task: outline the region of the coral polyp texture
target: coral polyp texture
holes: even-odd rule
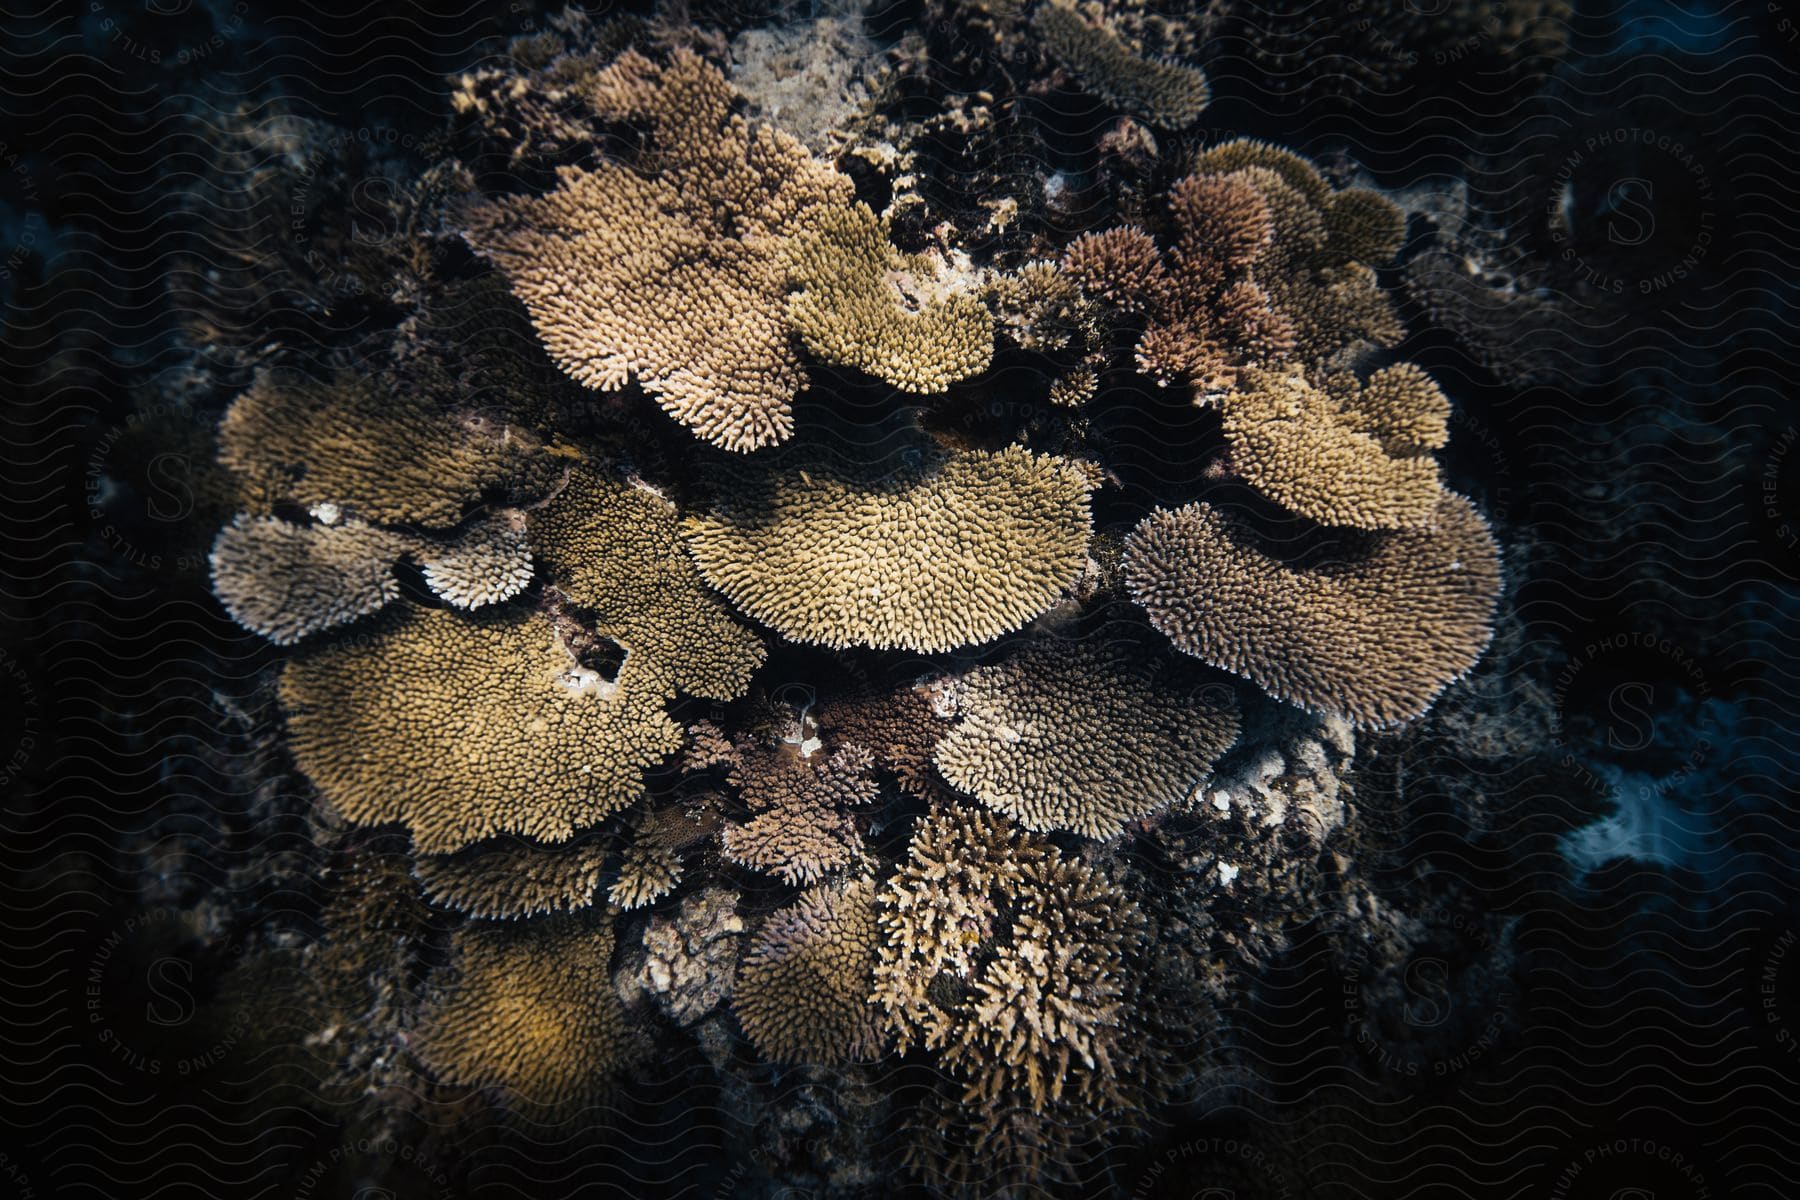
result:
[[[784,313],[786,283],[780,261],[785,240],[810,228],[819,209],[849,204],[851,183],[789,135],[731,113],[733,90],[718,69],[692,53],[678,51],[664,67],[632,51],[593,76],[585,93],[600,119],[642,127],[649,139],[635,163],[603,161],[590,170],[565,167],[548,195],[504,197],[468,211],[464,234],[477,252],[503,266],[553,359],[575,379],[600,390],[617,390],[634,376],[672,416],[699,436],[728,449],[747,450],[781,441],[792,433],[791,401],[804,376]]]
[[[945,277],[950,273],[926,255],[903,255],[890,244],[885,227],[864,204],[820,212],[813,227],[790,240],[784,252],[787,278],[794,289],[785,303],[788,322],[814,356],[824,361],[857,368],[907,392],[934,393],[985,368],[993,355],[993,317],[968,287],[956,291]]]
[[[1138,1098],[1133,1056],[1145,1049],[1133,1035],[1132,1002],[1147,922],[1139,907],[1105,876],[1035,835],[1021,833],[994,815],[946,809],[924,819],[914,833],[906,862],[879,897],[883,942],[875,972],[875,997],[884,1008],[902,1047],[915,1044],[928,1048],[958,1081],[955,1109],[973,1132],[971,1155],[1007,1151],[1009,1128],[1021,1111],[1043,1128],[1100,1124],[1109,1110],[1130,1107]]]
[[[1401,251],[1403,211],[1342,155],[1321,166],[1273,144],[1188,132],[1207,103],[1201,16],[1167,3],[932,3],[933,27],[890,43],[848,15],[772,30],[561,14],[461,78],[430,168],[394,193],[392,239],[337,248],[382,295],[351,307],[326,354],[303,357],[279,337],[234,336],[214,405],[221,496],[205,518],[213,592],[227,616],[262,638],[271,785],[332,866],[312,1049],[357,1128],[570,1116],[636,1076],[742,1108],[757,1157],[823,1195],[865,1190],[860,1158],[885,1137],[927,1189],[1086,1193],[1172,1110],[1256,1069],[1229,1021],[1327,909],[1356,909],[1363,786],[1355,729],[1417,718],[1484,653],[1501,587],[1499,547],[1473,502],[1447,490],[1453,382],[1400,357],[1404,325],[1377,272]],[[810,30],[846,56],[790,80],[785,64],[811,60]],[[279,186],[351,186],[273,165]],[[259,289],[320,297],[275,268]]]
[[[1433,520],[1441,494],[1438,467],[1427,446],[1406,439],[1417,436],[1443,442],[1442,417],[1431,407],[1440,397],[1423,373],[1392,374],[1392,369],[1363,389],[1351,378],[1341,392],[1311,385],[1301,373],[1249,372],[1221,406],[1223,430],[1230,449],[1230,466],[1255,488],[1290,511],[1324,525],[1376,529],[1423,526]],[[1381,437],[1384,428],[1398,430],[1399,437]]]
[[[614,681],[580,665],[545,618],[512,613],[471,621],[443,611],[413,608],[366,636],[324,645],[290,662],[280,689],[295,758],[327,799],[357,824],[404,823],[422,852],[445,853],[497,834],[512,833],[558,842],[642,797],[644,771],[681,746],[681,732],[662,709],[664,694],[653,668],[626,661]]]
[[[1214,760],[1237,740],[1238,722],[1230,691],[1215,685],[1207,690],[1195,673],[1132,641],[1112,642],[1104,628],[1082,643],[1067,644],[1050,639],[1029,643],[999,665],[977,668],[954,686],[959,721],[937,745],[934,761],[946,780],[1033,831],[1061,830],[1095,838],[1116,837],[1129,822],[1185,797],[1207,774]]]
[[[791,640],[836,647],[859,646],[935,651],[990,641],[1043,613],[1074,580],[1083,563],[1091,526],[1089,477],[1076,463],[1010,446],[1000,452],[926,452],[860,465],[821,455],[780,460],[776,467],[733,468],[722,477],[719,503],[690,522],[689,548],[706,579],[745,612]]]
[[[1246,524],[1203,502],[1151,514],[1133,532],[1125,550],[1125,574],[1133,597],[1179,649],[1254,681],[1270,694],[1315,711],[1340,713],[1361,724],[1381,725],[1406,720],[1424,711],[1443,688],[1474,665],[1488,643],[1500,578],[1499,552],[1486,523],[1465,498],[1444,492],[1426,527],[1312,540],[1259,536]]]
[[[434,984],[413,1039],[418,1055],[449,1085],[499,1088],[512,1103],[531,1113],[556,1113],[597,1095],[640,1054],[638,1043],[609,975],[615,937],[609,917],[563,916],[526,922],[466,925],[455,937],[451,964]]]
[[[734,1010],[752,1044],[766,1060],[781,1063],[822,1063],[871,1060],[879,1056],[885,1037],[880,1012],[870,1001],[879,937],[873,882],[862,878],[843,885],[808,889],[793,905],[771,914],[757,930],[738,972]]]
[[[607,855],[604,843],[593,839],[548,846],[508,836],[491,845],[472,846],[453,854],[417,856],[413,869],[427,897],[434,903],[485,919],[517,918],[585,908],[593,904]]]
[[[247,502],[264,506],[285,502],[308,508],[327,507],[374,523],[444,528],[457,524],[472,503],[522,474],[528,446],[514,430],[442,411],[420,396],[394,388],[390,379],[346,371],[322,383],[284,372],[264,372],[232,405],[219,426],[219,459],[237,477]]]
[[[210,555],[214,592],[236,622],[280,645],[291,645],[310,635],[372,613],[400,596],[400,586],[392,567],[408,546],[404,536],[354,520],[337,525],[297,525],[279,518],[239,516],[219,533]]]
[[[619,642],[637,661],[639,670],[656,673],[671,689],[710,699],[727,700],[740,696],[767,653],[758,636],[739,622],[705,585],[679,541],[677,507],[653,490],[583,466],[572,471],[559,491],[530,517],[530,544],[545,563],[551,578],[574,604],[594,615],[596,632]]]
[[[1089,23],[1071,3],[1044,0],[1033,17],[1033,26],[1056,60],[1073,70],[1085,86],[1112,104],[1160,126],[1178,130],[1194,123],[1211,97],[1205,76],[1197,69],[1179,64],[1148,59],[1130,50],[1113,30]]]
[[[475,524],[451,539],[437,543],[423,542],[414,549],[422,569],[422,577],[431,591],[459,609],[477,609],[512,598],[532,582],[533,565],[523,512],[510,510]]]
[[[744,820],[727,825],[720,838],[724,855],[732,861],[779,877],[789,884],[809,884],[852,863],[861,851],[861,837],[852,812],[874,800],[878,791],[870,773],[874,757],[860,746],[848,745],[831,752],[786,743],[760,748],[741,740],[733,750],[730,776],[750,814]]]

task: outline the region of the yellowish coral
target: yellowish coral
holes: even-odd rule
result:
[[[1276,697],[1313,711],[1343,715],[1360,724],[1381,726],[1409,719],[1425,711],[1443,688],[1475,664],[1487,644],[1501,579],[1498,550],[1485,523],[1466,498],[1443,492],[1428,527],[1380,533],[1345,533],[1297,545],[1290,539],[1263,539],[1204,502],[1152,513],[1127,540],[1124,575],[1134,598],[1179,649],[1252,680]]]
[[[1349,412],[1334,392],[1311,384],[1301,374],[1252,371],[1241,376],[1240,387],[1220,400],[1232,468],[1263,493],[1291,511],[1325,525],[1381,529],[1425,526],[1434,519],[1441,493],[1437,463],[1419,446],[1377,436],[1385,422],[1404,432],[1411,423],[1427,438],[1445,419],[1433,401],[1442,395],[1417,386],[1424,373],[1383,374],[1368,390],[1348,384]]]
[[[870,1001],[879,934],[872,881],[860,879],[838,887],[809,889],[794,905],[770,915],[759,928],[736,978],[733,1005],[742,1026],[763,1059],[779,1063],[824,1063],[871,1060],[879,1055],[883,1039],[880,1012]]]
[[[1424,370],[1412,363],[1401,363],[1374,372],[1365,383],[1359,383],[1353,375],[1342,374],[1328,378],[1325,383],[1337,398],[1345,420],[1355,430],[1380,440],[1385,446],[1425,450],[1442,448],[1448,441],[1451,410],[1448,399]]]
[[[352,520],[336,525],[297,525],[277,518],[240,515],[216,538],[210,557],[214,592],[236,622],[280,645],[292,645],[307,636],[372,613],[400,596],[400,587],[392,566],[408,547],[403,535]]]
[[[927,255],[903,255],[889,243],[886,223],[860,203],[850,208],[819,211],[811,228],[788,240],[782,256],[791,291],[785,304],[788,322],[814,356],[824,361],[857,368],[908,392],[935,393],[986,368],[993,354],[993,319],[977,295],[947,287],[939,264]]]
[[[752,125],[731,110],[734,92],[719,70],[688,51],[678,50],[664,67],[631,50],[593,77],[586,91],[598,115],[642,130],[649,141],[633,167],[606,160],[590,170],[562,168],[559,187],[548,195],[504,197],[469,211],[463,232],[473,249],[503,267],[555,362],[578,381],[602,390],[618,390],[634,375],[676,420],[717,445],[740,452],[782,441],[792,433],[791,400],[804,378],[784,312],[783,239],[809,228],[823,210],[841,209],[852,200],[851,182],[782,131]]]
[[[563,845],[543,845],[509,837],[495,844],[467,848],[450,855],[418,855],[412,870],[432,902],[481,918],[515,918],[587,908],[594,903],[606,855],[602,842],[582,839]]]
[[[530,541],[553,582],[576,604],[595,615],[598,632],[621,643],[641,669],[653,669],[671,688],[708,699],[729,700],[742,695],[767,653],[756,634],[743,626],[705,585],[680,543],[676,506],[657,493],[587,466],[575,468],[560,491],[530,516]]]
[[[1048,608],[1081,571],[1090,531],[1089,476],[1072,462],[1011,447],[997,453],[921,451],[916,459],[848,465],[821,455],[790,455],[729,472],[721,481],[722,500],[710,511],[689,521],[688,547],[705,578],[744,611],[795,642],[935,651],[984,642],[1019,627]]]
[[[247,499],[264,506],[285,501],[309,508],[329,507],[374,523],[449,527],[461,520],[466,507],[521,473],[531,442],[503,425],[444,414],[416,395],[393,388],[378,378],[345,371],[322,384],[285,373],[265,371],[231,405],[219,427],[219,459],[237,476]]]
[[[1071,4],[1047,0],[1038,7],[1031,24],[1057,59],[1074,71],[1084,84],[1108,102],[1165,128],[1180,129],[1192,124],[1207,105],[1211,94],[1204,74],[1195,68],[1146,59],[1132,52],[1111,29],[1090,24]]]
[[[288,663],[280,687],[294,758],[330,803],[356,824],[405,823],[421,853],[446,853],[499,833],[518,833],[554,843],[635,802],[643,793],[642,772],[681,747],[681,731],[663,712],[664,690],[654,671],[627,658],[614,682],[576,663],[546,619],[516,613],[475,618],[438,610],[406,609],[365,638],[327,644]]]
[[[411,1040],[421,1059],[448,1085],[502,1088],[513,1103],[532,1111],[553,1111],[600,1093],[640,1051],[609,976],[615,935],[610,919],[582,916],[555,916],[526,922],[468,925],[455,935],[451,971],[432,980],[432,993]]]
[[[1233,699],[1225,689],[1203,690],[1193,673],[1148,652],[1134,639],[1104,632],[1082,642],[1032,641],[999,665],[974,669],[955,688],[960,720],[936,747],[935,761],[946,780],[1034,831],[1061,830],[1095,838],[1115,837],[1130,822],[1187,796],[1237,738],[1238,722]]]

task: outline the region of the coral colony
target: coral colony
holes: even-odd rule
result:
[[[1339,778],[1361,731],[1416,719],[1483,655],[1501,582],[1499,548],[1475,506],[1439,480],[1452,404],[1424,370],[1393,355],[1406,330],[1376,272],[1401,245],[1400,209],[1274,144],[1183,134],[1209,101],[1205,77],[1058,3],[1025,17],[994,4],[983,19],[1118,116],[1120,154],[1158,154],[1169,184],[1099,226],[1063,235],[1002,204],[978,238],[895,168],[889,196],[746,101],[703,43],[570,16],[458,85],[456,152],[394,195],[396,236],[369,246],[405,314],[383,336],[258,371],[217,432],[236,510],[210,552],[214,592],[235,620],[281,647],[282,736],[340,850],[309,970],[308,1044],[332,1061],[349,1105],[376,1068],[345,1046],[378,1043],[417,1075],[404,1094],[421,1106],[463,1088],[533,1121],[581,1122],[653,1068],[655,1038],[711,1019],[709,1054],[824,1072],[880,1062],[931,1065],[891,1114],[908,1169],[928,1184],[1058,1178],[1183,1094],[1232,974],[1268,951],[1258,910],[1303,914],[1325,902],[1304,881],[1348,816]],[[1117,388],[1217,425],[1206,458],[1133,473],[1096,409]],[[904,160],[917,146],[892,126],[873,152]]]

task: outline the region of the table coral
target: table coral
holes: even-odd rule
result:
[[[607,856],[605,842],[589,838],[558,845],[545,845],[511,837],[444,855],[417,855],[413,871],[431,901],[483,919],[521,918],[562,911],[575,911],[592,906]]]
[[[241,515],[219,533],[210,555],[213,589],[228,613],[241,625],[283,646],[375,611],[399,597],[400,587],[392,566],[408,547],[404,536],[355,520],[338,525],[298,525],[278,518]]]
[[[811,888],[795,904],[771,914],[758,928],[738,973],[733,1008],[751,1041],[764,1058],[778,1063],[818,1063],[871,1060],[879,1055],[884,1039],[880,1012],[870,1002],[879,933],[873,882],[861,878],[840,886]]]
[[[855,367],[908,392],[935,393],[986,368],[993,352],[993,318],[973,292],[953,288],[940,264],[927,255],[903,255],[889,243],[886,224],[860,203],[850,208],[820,211],[811,227],[788,240],[782,258],[791,290],[786,302],[786,319],[813,355],[826,362]]]
[[[740,696],[767,653],[759,637],[741,624],[705,585],[681,544],[676,506],[653,491],[591,467],[574,468],[560,490],[530,516],[530,541],[551,579],[571,601],[595,617],[599,634],[615,639],[645,668],[665,679],[670,690],[725,701]]]
[[[1290,539],[1265,539],[1205,502],[1153,513],[1132,534],[1125,551],[1125,574],[1132,596],[1178,648],[1250,679],[1274,696],[1315,711],[1340,713],[1363,725],[1388,725],[1422,713],[1442,689],[1476,663],[1488,641],[1501,579],[1499,553],[1485,522],[1465,498],[1443,492],[1428,527],[1369,534],[1348,534],[1296,547]]]
[[[1184,797],[1237,738],[1238,720],[1228,688],[1206,689],[1194,674],[1147,653],[1124,633],[1102,630],[1083,642],[1033,641],[997,665],[977,668],[952,686],[960,719],[937,746],[934,760],[948,782],[1035,831],[1062,830],[1097,839],[1117,836],[1126,824]]]
[[[1428,451],[1446,439],[1441,396],[1423,373],[1412,367],[1380,374],[1365,388],[1348,376],[1335,388],[1314,387],[1300,373],[1245,372],[1238,388],[1219,400],[1231,469],[1264,494],[1294,513],[1326,525],[1369,529],[1418,528],[1433,521],[1442,494],[1437,463]]]
[[[432,981],[433,995],[412,1038],[418,1053],[442,1080],[450,1084],[501,1088],[514,1103],[530,1111],[556,1111],[600,1093],[625,1065],[638,1056],[638,1045],[609,977],[615,937],[609,917],[555,916],[521,923],[467,925],[455,935],[452,968]]]
[[[319,383],[287,372],[265,371],[234,402],[219,427],[219,460],[237,476],[247,500],[266,506],[284,501],[308,508],[326,505],[373,523],[445,528],[456,524],[475,501],[523,473],[530,442],[516,430],[439,411],[425,399],[395,388],[389,379],[345,371]]]
[[[594,77],[587,93],[601,119],[632,124],[646,132],[648,143],[633,165],[604,160],[592,169],[562,168],[557,189],[547,195],[502,197],[468,211],[463,234],[475,250],[504,268],[554,361],[574,378],[600,390],[619,390],[633,375],[677,421],[725,449],[748,450],[782,441],[792,433],[791,400],[804,378],[784,313],[783,239],[808,228],[818,209],[848,205],[851,181],[812,157],[794,137],[730,112],[734,92],[719,70],[692,53],[678,50],[664,67],[630,50]]]
[[[1049,607],[1082,567],[1091,525],[1088,476],[1072,462],[1010,446],[1001,452],[940,452],[869,464],[844,463],[821,455],[790,455],[721,474],[719,503],[689,521],[688,546],[703,575],[742,610],[794,641],[841,647],[853,645],[933,651],[984,642],[1017,628]]]
[[[1132,52],[1111,29],[1089,23],[1071,4],[1048,0],[1037,7],[1031,24],[1055,58],[1073,70],[1083,83],[1109,103],[1168,129],[1182,129],[1192,124],[1208,104],[1210,93],[1204,73],[1192,67],[1145,58]]]
[[[328,800],[356,824],[405,823],[420,851],[444,853],[503,832],[559,841],[636,801],[643,793],[642,773],[681,746],[681,732],[663,711],[664,693],[653,670],[628,660],[611,683],[575,661],[544,618],[509,612],[481,621],[438,610],[407,609],[366,637],[329,643],[289,663],[282,677],[281,693],[294,758]]]

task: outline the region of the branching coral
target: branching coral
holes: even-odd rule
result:
[[[1062,268],[1089,297],[1129,314],[1144,313],[1149,321],[1137,345],[1138,366],[1162,384],[1185,382],[1207,395],[1229,390],[1243,367],[1288,365],[1322,366],[1342,351],[1364,342],[1386,347],[1404,333],[1369,265],[1394,255],[1403,225],[1397,208],[1372,192],[1355,188],[1335,192],[1313,166],[1293,153],[1242,139],[1197,155],[1193,173],[1170,190],[1171,235],[1165,250],[1144,230],[1129,225],[1084,236],[1066,250]]]
[[[961,720],[937,746],[934,761],[949,782],[1034,831],[1062,830],[1096,838],[1115,837],[1128,823],[1182,798],[1204,779],[1213,762],[1237,740],[1238,722],[1230,692],[1218,687],[1204,693],[1193,673],[1145,652],[1135,639],[1112,642],[1104,632],[1086,641],[1066,644],[1050,640],[1031,641],[1003,663],[970,671],[956,689]]]
[[[353,520],[337,525],[297,525],[278,518],[241,515],[219,533],[210,557],[214,591],[234,621],[280,645],[292,645],[307,636],[376,611],[401,595],[392,565],[408,547],[403,535]]]
[[[542,197],[505,197],[469,211],[464,233],[474,250],[502,265],[556,364],[589,387],[617,391],[634,375],[671,415],[705,439],[735,451],[781,442],[792,432],[791,401],[803,378],[784,314],[783,239],[809,228],[822,209],[843,208],[852,199],[850,180],[811,157],[796,139],[731,113],[733,90],[717,69],[689,52],[677,51],[665,68],[631,50],[593,77],[588,95],[599,117],[643,129],[649,142],[633,166],[604,161],[591,170],[563,168],[558,189]]]
[[[439,412],[427,400],[389,385],[380,378],[345,372],[322,384],[279,372],[263,372],[229,409],[219,427],[219,460],[237,476],[248,503],[262,508],[285,501],[309,508],[327,506],[371,522],[445,528],[459,522],[469,504],[527,472],[530,440],[504,425]]]
[[[790,884],[812,884],[825,875],[849,865],[861,850],[861,837],[850,810],[866,805],[876,797],[876,784],[869,776],[874,760],[867,750],[852,744],[827,753],[809,746],[782,742],[768,747],[740,737],[729,750],[730,777],[751,813],[747,820],[726,825],[720,838],[725,856],[740,864],[775,875]]]
[[[626,910],[646,907],[671,892],[681,880],[683,869],[679,856],[673,849],[652,839],[639,836],[625,852],[617,880],[609,890],[609,901]]]
[[[933,651],[984,642],[1019,627],[1049,607],[1082,567],[1090,529],[1088,475],[1073,463],[1013,447],[999,452],[926,453],[918,459],[849,465],[820,456],[788,455],[725,475],[717,507],[690,522],[688,545],[705,578],[744,611],[794,641],[842,647],[853,645]]]
[[[879,766],[891,773],[900,790],[916,797],[947,799],[953,795],[940,778],[931,759],[934,750],[948,726],[923,691],[905,686],[884,692],[861,691],[827,697],[820,705],[818,722],[826,743],[835,747],[858,745],[869,748]]]
[[[628,659],[611,683],[575,662],[544,617],[507,614],[479,620],[439,610],[410,609],[390,618],[367,638],[328,644],[287,664],[280,690],[295,759],[330,803],[359,825],[403,821],[422,852],[446,853],[499,833],[516,833],[557,842],[636,801],[643,792],[642,772],[681,746],[681,732],[662,710],[664,692],[653,671]]]
[[[751,1041],[765,1060],[781,1063],[817,1063],[871,1060],[879,1055],[884,1038],[880,1014],[870,1001],[879,935],[873,882],[862,878],[841,886],[809,889],[796,903],[769,916],[758,929],[737,975],[733,1008]]]
[[[981,299],[968,291],[951,289],[939,264],[928,255],[903,255],[889,244],[886,225],[863,204],[819,212],[812,227],[787,242],[782,259],[792,291],[786,302],[786,319],[814,356],[826,362],[855,367],[908,392],[934,393],[985,368],[993,354],[993,321]]]
[[[412,1040],[418,1054],[445,1083],[503,1089],[515,1104],[534,1110],[555,1110],[600,1093],[637,1054],[635,1038],[609,976],[615,935],[609,918],[590,919],[584,915],[552,917],[514,924],[465,926],[454,938],[452,978],[433,979],[434,992]]]
[[[914,1042],[938,1051],[940,1063],[963,1083],[956,1108],[975,1136],[974,1155],[1002,1145],[1021,1109],[1046,1126],[1096,1124],[1108,1108],[1132,1104],[1136,1072],[1131,1010],[1136,954],[1143,945],[1147,923],[1137,906],[1096,869],[1064,856],[1040,836],[1017,833],[992,814],[944,809],[924,819],[914,834],[907,861],[879,898],[883,941],[875,973],[875,998],[884,1006],[904,1048]]]
[[[1192,124],[1209,101],[1210,93],[1204,73],[1190,67],[1144,59],[1131,51],[1111,29],[1089,24],[1070,3],[1045,0],[1033,16],[1032,25],[1056,59],[1074,71],[1084,84],[1109,103],[1165,128],[1180,129]]]
[[[573,470],[563,488],[530,518],[530,542],[556,584],[572,602],[595,615],[598,632],[621,643],[643,669],[666,679],[668,688],[711,699],[728,700],[740,696],[767,653],[757,636],[738,622],[705,585],[679,541],[675,505],[654,492],[585,466]]]
[[[1487,643],[1501,575],[1498,551],[1485,523],[1466,499],[1444,492],[1428,528],[1369,534],[1346,534],[1305,543],[1266,544],[1244,525],[1205,503],[1155,512],[1136,527],[1125,549],[1125,575],[1133,597],[1178,648],[1249,679],[1281,699],[1315,711],[1343,714],[1360,724],[1385,725],[1423,713],[1443,687],[1474,665]]]
[[[413,871],[432,902],[481,918],[517,918],[586,908],[593,904],[606,857],[605,843],[592,838],[559,845],[541,845],[509,837],[493,845],[469,847],[450,855],[417,855]]]
[[[1428,451],[1447,437],[1447,405],[1424,372],[1409,366],[1378,372],[1365,388],[1352,376],[1338,377],[1335,388],[1315,387],[1298,373],[1245,372],[1238,388],[1220,401],[1232,469],[1264,494],[1291,511],[1325,525],[1370,529],[1417,528],[1433,521],[1441,494],[1437,463]]]

